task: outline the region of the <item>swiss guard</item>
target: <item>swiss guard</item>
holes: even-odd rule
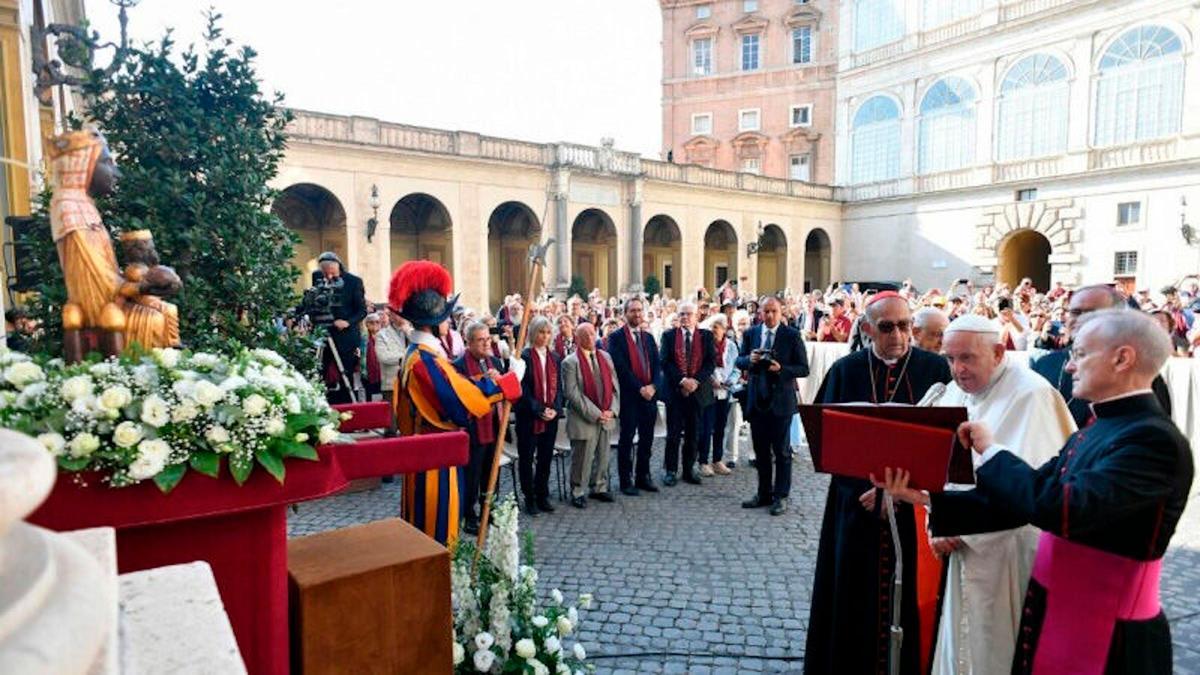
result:
[[[400,434],[411,435],[463,429],[471,419],[487,415],[496,402],[520,398],[524,362],[510,358],[509,372],[502,375],[492,372],[469,378],[458,373],[442,349],[440,327],[453,312],[459,296],[451,296],[453,283],[450,273],[440,265],[427,261],[410,261],[398,268],[391,279],[388,298],[390,310],[413,324],[409,347],[398,374],[399,386],[395,387],[393,405]],[[457,540],[460,520],[459,467],[448,467],[405,476],[401,516],[441,544]]]

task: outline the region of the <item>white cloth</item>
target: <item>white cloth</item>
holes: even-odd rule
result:
[[[1024,597],[1036,550],[1038,530],[1029,525],[1013,530],[962,536],[964,547],[952,553],[947,560],[947,578],[932,667],[933,675],[987,675],[1010,672]],[[987,389],[975,395],[965,393],[953,382],[937,401],[922,400],[921,405],[966,406],[970,420],[983,422],[993,431],[997,444],[1005,447],[1032,466],[1039,466],[1055,456],[1076,427],[1060,394],[1038,374],[1026,368],[1014,367],[1005,362],[999,367]]]

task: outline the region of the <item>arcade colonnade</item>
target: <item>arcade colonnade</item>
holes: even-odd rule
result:
[[[839,274],[837,250],[841,239],[841,208],[829,187],[654,161],[614,150],[608,141],[597,147],[566,144],[539,144],[345,117],[297,111],[285,160],[273,186],[282,192],[272,208],[300,238],[296,258],[304,286],[321,250],[333,250],[342,256],[350,270],[364,278],[369,299],[383,300],[393,268],[416,257],[438,261],[451,269],[467,306],[494,309],[506,294],[527,291],[527,250],[530,242],[556,239],[547,256],[546,286],[561,293],[577,275],[587,289],[598,288],[606,297],[644,284],[651,275],[675,298],[690,294],[703,285],[711,291],[728,278],[757,294],[826,285]]]

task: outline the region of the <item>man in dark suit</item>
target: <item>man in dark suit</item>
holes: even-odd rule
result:
[[[327,387],[327,398],[330,403],[348,403],[354,401],[354,395],[343,380],[343,372],[351,387],[355,387],[355,377],[359,370],[359,360],[361,353],[361,323],[368,315],[363,282],[360,278],[345,271],[342,261],[332,252],[324,252],[318,257],[319,271],[313,274],[313,285],[320,283],[334,285],[340,302],[332,307],[333,320],[328,329],[341,362],[342,373],[338,368],[332,352],[328,349],[322,350],[322,374]]]
[[[747,416],[751,426],[751,435],[757,461],[758,489],[756,496],[743,503],[744,508],[770,507],[770,515],[780,515],[786,511],[791,484],[792,453],[789,443],[790,424],[797,409],[795,379],[808,376],[809,370],[805,346],[798,331],[781,323],[781,303],[774,297],[767,299],[761,307],[763,322],[748,331],[744,338],[736,365],[748,373]]]
[[[667,398],[667,434],[664,462],[663,484],[669,486],[676,485],[679,469],[679,452],[681,439],[683,446],[682,480],[691,484],[701,484],[695,465],[698,448],[698,435],[701,412],[714,401],[711,378],[715,365],[713,338],[711,332],[696,327],[696,305],[690,301],[683,301],[677,307],[679,329],[669,329],[663,333],[659,356],[662,364],[664,393]]]
[[[478,535],[479,517],[475,506],[482,508],[486,490],[485,477],[489,476],[498,432],[500,404],[496,403],[488,414],[477,418],[471,418],[466,428],[469,436],[469,453],[468,462],[463,471],[462,495],[461,502],[464,522],[462,530],[471,535]],[[482,322],[473,322],[465,328],[466,350],[453,364],[456,370],[474,382],[486,377],[493,380],[508,370],[505,362],[492,354],[490,328]]]
[[[617,452],[618,456],[618,474],[621,493],[635,497],[641,491],[658,492],[650,474],[650,456],[658,410],[657,405],[658,391],[663,381],[658,349],[653,336],[644,328],[644,300],[635,297],[626,301],[624,308],[625,326],[612,333],[607,340],[607,350],[613,361],[619,382],[621,406],[620,411],[620,429]],[[633,454],[633,438],[636,433],[638,439],[635,465]]]

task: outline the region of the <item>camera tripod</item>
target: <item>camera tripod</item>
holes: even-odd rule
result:
[[[354,380],[360,383],[358,387],[352,386],[351,376],[347,373],[335,343],[331,335],[326,334],[322,341],[317,344],[317,357],[318,363],[324,364],[324,352],[327,348],[332,355],[333,361],[338,371],[343,385],[354,403],[365,402],[367,393],[361,386],[361,377]]]

